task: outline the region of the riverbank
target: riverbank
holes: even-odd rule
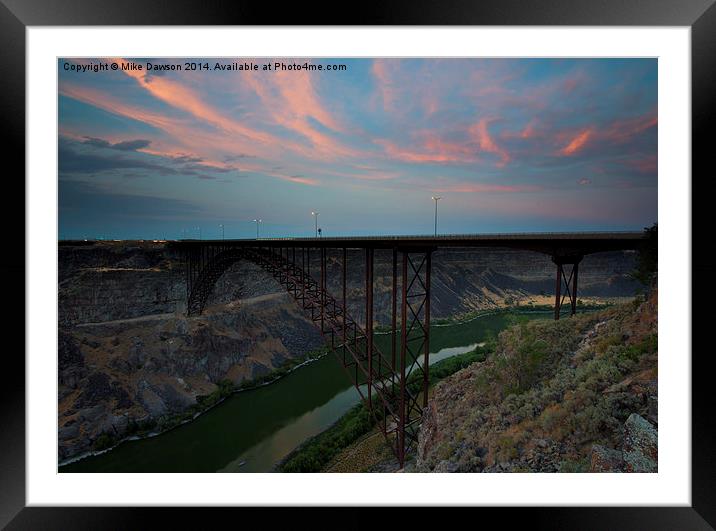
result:
[[[377,420],[369,411],[363,403],[359,403],[350,410],[328,429],[305,442],[279,463],[274,470],[278,472],[322,472],[339,453],[373,430],[377,424]],[[459,354],[436,362],[430,368],[430,383],[431,387],[444,378],[473,363],[485,360],[495,345],[483,343],[471,351],[463,354]],[[410,389],[415,392],[419,392],[422,384],[417,373],[413,373],[407,382]]]
[[[436,328],[467,324],[481,318],[492,316],[515,314],[521,314],[525,315],[534,314],[553,314],[555,305],[551,304],[531,304],[525,305],[505,306],[492,309],[480,310],[468,312],[441,319],[434,319],[431,323],[431,327]],[[578,304],[578,313],[597,311],[605,309],[632,300],[634,297],[620,297],[601,300],[592,300]],[[392,331],[391,327],[383,326],[377,326],[375,329],[375,335],[389,335]],[[565,304],[562,309],[561,315],[565,316],[569,315],[569,306]],[[396,333],[401,332],[398,326]]]
[[[237,386],[228,380],[222,380],[217,383],[217,389],[208,395],[197,396],[197,402],[180,414],[163,416],[156,420],[152,419],[136,422],[134,429],[131,423],[125,434],[121,437],[104,434],[97,439],[93,450],[59,462],[58,467],[66,466],[86,458],[101,455],[111,451],[126,442],[153,438],[167,433],[181,426],[191,422],[216,407],[234,394],[254,390],[275,383],[298,369],[321,359],[331,353],[327,346],[307,353],[303,356],[289,359],[278,368],[260,377],[244,380]]]

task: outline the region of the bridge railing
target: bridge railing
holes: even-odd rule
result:
[[[510,240],[533,239],[562,239],[566,240],[575,239],[640,239],[644,237],[643,232],[623,230],[625,231],[589,231],[567,232],[535,232],[503,233],[456,233],[435,235],[431,234],[397,235],[363,235],[341,236],[301,237],[274,237],[248,238],[224,240],[209,240],[187,239],[174,240],[181,242],[272,242],[281,241],[359,241],[363,240],[374,241],[428,240],[440,241],[461,240],[492,240],[499,239]]]

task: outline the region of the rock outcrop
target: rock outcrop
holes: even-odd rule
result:
[[[590,472],[644,472],[649,473],[658,471],[658,431],[650,422],[639,415],[635,413],[628,417],[624,427],[624,437],[621,449],[614,449],[598,445],[592,446]]]

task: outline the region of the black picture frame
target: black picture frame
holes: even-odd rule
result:
[[[485,509],[468,518],[498,519],[501,525],[523,522],[532,529],[712,529],[716,524],[716,439],[713,413],[716,402],[708,367],[711,350],[707,335],[716,312],[710,303],[715,266],[707,259],[710,225],[704,209],[695,206],[712,198],[713,170],[706,168],[713,150],[708,134],[714,127],[716,81],[716,0],[497,0],[434,2],[419,0],[356,5],[349,19],[341,17],[337,5],[296,5],[296,9],[278,8],[267,2],[246,2],[131,0],[116,2],[93,0],[0,0],[0,66],[3,74],[0,89],[0,114],[6,135],[2,150],[5,169],[5,207],[1,209],[4,227],[18,227],[21,214],[12,210],[8,204],[24,204],[25,175],[25,31],[27,26],[142,25],[250,25],[349,24],[382,25],[689,26],[692,33],[692,276],[699,295],[692,299],[692,324],[692,457],[692,507],[682,508],[517,508]],[[25,508],[25,388],[24,337],[18,334],[16,349],[9,346],[11,331],[25,329],[24,285],[17,279],[25,278],[25,241],[14,231],[0,262],[5,298],[5,343],[2,347],[4,376],[0,392],[0,525],[12,529],[130,529],[151,527],[151,517],[160,517],[164,527],[196,527],[206,527],[209,510],[236,518],[235,510],[250,520],[255,509],[216,509],[40,508]],[[387,516],[370,514],[378,509],[361,510],[344,508],[335,512],[343,527],[365,527],[366,522]],[[409,518],[424,522],[423,510],[411,509]],[[323,518],[321,526],[333,525],[332,520]],[[301,516],[313,511],[291,510]],[[683,289],[693,289],[685,281]]]

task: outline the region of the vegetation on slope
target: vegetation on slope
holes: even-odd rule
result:
[[[485,363],[474,364],[437,385],[422,427],[417,469],[421,471],[588,471],[593,444],[619,451],[624,439],[624,423],[632,412],[647,418],[650,402],[656,399],[657,355],[656,290],[646,300],[554,322],[534,321],[510,328],[501,333],[496,351]]]

